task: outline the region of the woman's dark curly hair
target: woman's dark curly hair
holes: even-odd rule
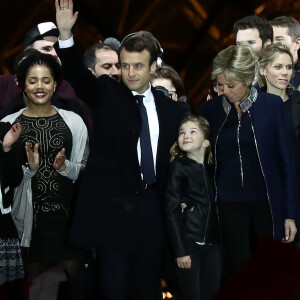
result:
[[[62,69],[60,64],[56,58],[49,54],[45,54],[38,51],[30,51],[27,56],[25,52],[19,56],[17,58],[18,62],[16,66],[16,70],[15,70],[19,86],[23,90],[25,90],[25,83],[27,75],[31,67],[38,65],[43,65],[48,67],[53,78],[58,87],[62,79]]]

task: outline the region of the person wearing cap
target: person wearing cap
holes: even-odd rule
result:
[[[104,43],[99,42],[93,45],[85,51],[84,56],[84,64],[86,68],[92,72],[97,78],[102,75],[105,74],[118,81],[120,80],[121,73],[119,60],[117,52],[120,44],[115,38],[110,38],[106,40],[105,39]]]
[[[174,101],[152,87],[150,83],[150,74],[155,71],[158,57],[161,52],[158,41],[150,32],[140,31],[125,37],[121,43],[119,53],[122,81],[118,83],[107,75],[102,75],[97,78],[83,66],[78,63],[75,57],[75,49],[71,30],[77,18],[77,13],[73,14],[73,1],[63,0],[56,3],[57,24],[60,31],[60,49],[57,49],[66,78],[72,83],[79,96],[93,109],[94,135],[91,141],[91,151],[82,180],[71,230],[70,241],[80,247],[96,247],[98,260],[96,267],[99,273],[97,287],[102,298],[96,299],[137,299],[152,300],[161,297],[162,256],[165,238],[162,201],[166,172],[169,161],[169,151],[177,136],[177,128],[188,109],[187,104]],[[62,49],[64,43],[67,48]]]
[[[36,49],[43,53],[48,54],[50,54],[55,57],[59,60],[59,59],[56,52],[54,48],[54,45],[57,41],[59,33],[57,28],[55,24],[52,22],[43,22],[45,23],[41,23],[34,27],[26,33],[25,38],[23,44],[23,48],[25,49],[29,47]]]
[[[45,22],[39,24],[28,31],[25,36],[23,46],[24,50],[17,56],[16,63],[26,55],[26,49],[35,49],[43,53],[52,55],[60,61],[54,48],[54,45],[57,41],[59,33],[56,25],[52,22]],[[15,75],[0,75],[0,117],[1,119],[7,115],[17,111],[25,106],[21,88],[18,86]],[[73,111],[81,116],[85,122],[91,134],[92,131],[92,119],[90,110],[84,102],[78,98],[73,88],[66,80],[62,80],[56,91],[54,102],[57,107],[60,108]],[[15,62],[15,69],[17,67]]]

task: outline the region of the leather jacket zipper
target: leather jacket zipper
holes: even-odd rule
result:
[[[202,243],[203,245],[206,244],[206,238],[208,227],[210,215],[211,206],[210,205],[210,199],[208,189],[206,174],[205,170],[205,166],[203,164],[203,169],[202,167],[204,178],[206,191],[208,204],[208,213],[207,217],[205,230]]]

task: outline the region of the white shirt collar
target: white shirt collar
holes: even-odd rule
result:
[[[147,101],[145,102],[149,101],[153,101],[154,100],[153,95],[151,89],[151,85],[149,82],[149,88],[142,94],[137,93],[136,91],[131,91],[134,96],[137,95],[143,95],[144,97],[144,102]]]

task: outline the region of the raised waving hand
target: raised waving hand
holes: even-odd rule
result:
[[[72,35],[72,31],[71,31],[78,17],[78,12],[73,13],[73,1],[71,0],[55,0],[56,16],[56,20],[57,26],[59,30],[61,40],[65,40],[69,39]]]

